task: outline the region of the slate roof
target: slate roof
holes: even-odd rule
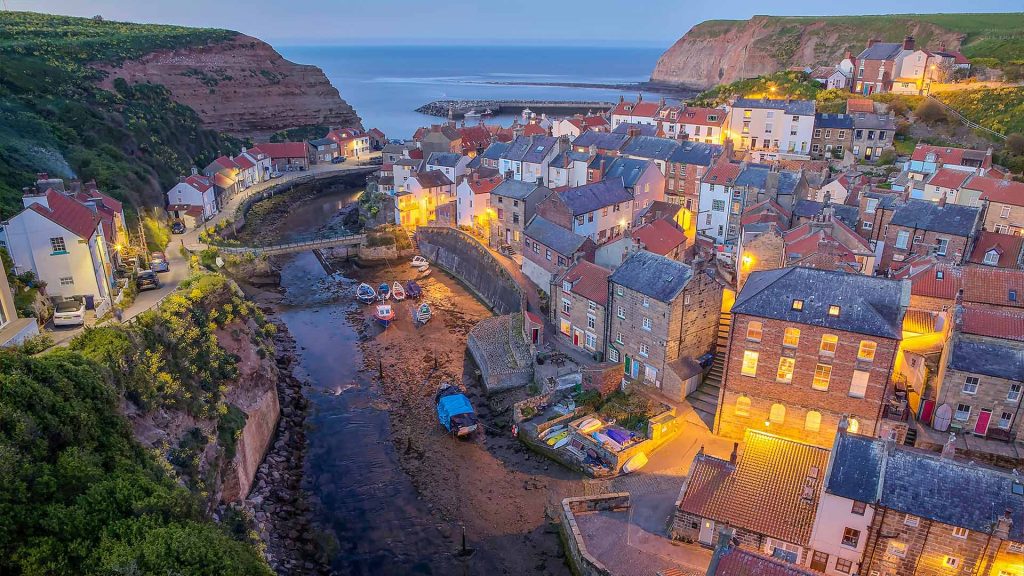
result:
[[[847,114],[839,114],[819,113],[815,115],[815,121],[814,126],[817,130],[819,128],[836,129],[853,129],[853,117]]]
[[[911,199],[894,211],[890,224],[900,226],[967,237],[972,235],[981,208],[952,204],[943,206],[927,200]]]
[[[998,342],[969,339],[960,337],[954,341],[950,355],[949,366],[954,369],[966,372],[1019,381],[1024,381],[1024,352],[1016,347]]]
[[[524,235],[544,245],[563,256],[571,256],[586,242],[587,237],[579,235],[538,215],[534,215],[531,219],[524,231]]]
[[[762,99],[738,98],[733,105],[733,109],[743,108],[760,109],[769,109],[782,110],[789,115],[800,115],[811,116],[815,115],[815,102],[811,100]]]
[[[577,152],[571,149],[567,149],[562,151],[553,158],[549,165],[550,167],[561,168],[569,168],[573,162],[579,161],[582,162],[586,162],[590,159],[588,154]]]
[[[773,189],[778,194],[793,194],[800,180],[800,172],[786,171],[773,172],[770,166],[759,164],[750,164],[742,168],[735,180],[734,186],[751,188],[759,190]]]
[[[444,152],[432,152],[427,159],[426,164],[434,166],[440,166],[452,168],[455,168],[460,160],[462,159],[462,155],[456,153]]]
[[[649,136],[655,136],[657,132],[657,125],[622,122],[611,132],[618,134],[628,134],[632,128],[638,131],[638,135]]]
[[[487,147],[478,157],[493,160],[498,160],[506,152],[510,145],[510,143],[502,142],[494,142]]]
[[[674,151],[668,160],[674,163],[705,166],[711,166],[715,159],[722,154],[723,148],[721,145],[711,144],[689,141],[682,142]]]
[[[829,203],[834,210],[834,217],[848,226],[852,228],[856,229],[859,217],[859,207],[842,204]],[[811,218],[822,213],[825,203],[813,200],[803,199],[796,202],[793,208],[793,215],[798,217]]]
[[[884,456],[884,444],[877,442],[872,437],[842,433],[837,436],[836,444],[831,456],[830,467],[825,487],[827,493],[849,499],[867,503],[874,503],[878,498],[878,491]]]
[[[607,305],[608,297],[608,279],[612,271],[585,260],[580,260],[567,271],[562,280],[571,283],[571,292],[602,306]]]
[[[446,186],[452,184],[451,180],[442,172],[438,170],[431,170],[426,172],[421,172],[413,175],[412,177],[417,180],[422,188],[434,188],[442,186]]]
[[[681,293],[693,276],[692,268],[683,263],[641,249],[629,256],[612,274],[609,281],[663,302],[669,303]]]
[[[621,178],[610,178],[576,187],[571,187],[558,193],[562,201],[568,208],[572,216],[576,216],[589,213],[602,208],[623,202],[632,201],[633,196],[624,186]]]
[[[650,136],[635,136],[629,140],[627,144],[621,148],[621,154],[650,159],[655,159],[667,161],[679,146],[679,143],[675,140]]]
[[[877,42],[863,50],[856,58],[861,61],[866,60],[888,60],[893,58],[903,50],[903,43],[889,43]]]
[[[639,179],[651,164],[649,160],[632,158],[618,157],[613,160],[610,165],[606,166],[603,176],[604,179],[610,179],[621,178],[626,188],[633,188]]]
[[[645,221],[652,218],[666,218],[674,220],[676,216],[682,209],[682,205],[661,201],[653,201],[650,205],[639,210],[634,216],[637,221]]]
[[[328,146],[334,145],[338,144],[333,140],[325,137],[325,138],[314,139],[309,141],[309,144],[315,147]]]
[[[687,485],[679,506],[681,510],[738,528],[800,545],[809,543],[829,456],[829,450],[749,429],[745,433],[743,451],[735,465],[700,453],[695,459]],[[811,486],[810,498],[804,498],[804,485]]]
[[[533,136],[519,136],[513,140],[505,151],[501,156],[502,159],[534,163],[538,163],[542,162],[545,156],[551,152],[557,145],[557,138],[550,136],[545,136],[535,135]]]
[[[733,314],[742,314],[893,339],[900,339],[904,312],[901,308],[902,286],[900,281],[858,274],[799,267],[754,272],[748,278],[739,294],[732,309]],[[840,305],[840,313],[837,317],[828,314],[830,305]],[[803,300],[803,310],[793,310],[792,303],[796,299]]]
[[[533,182],[528,182],[510,179],[507,179],[492,190],[492,194],[520,200],[524,200],[539,188],[544,188]]]
[[[593,145],[602,150],[618,150],[629,140],[629,136],[624,134],[617,134],[609,132],[600,132],[591,130],[582,133],[571,143],[575,147],[582,147],[587,148]]]
[[[853,122],[855,129],[863,129],[896,130],[896,125],[894,117],[888,114],[865,113],[861,112],[855,114]]]

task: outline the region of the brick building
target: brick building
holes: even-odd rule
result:
[[[706,172],[722,154],[724,150],[723,146],[694,142],[683,142],[673,153],[669,158],[667,166],[665,192],[666,201],[682,206],[692,213],[696,214],[699,204],[700,182]]]
[[[609,278],[611,297],[607,336],[607,358],[614,362],[623,362],[626,377],[661,390],[669,398],[680,400],[696,386],[701,370],[694,360],[712,349],[715,340],[722,297],[722,285],[713,267],[705,267],[701,261],[692,266],[642,250],[630,255]]]
[[[898,281],[863,275],[799,267],[757,272],[749,275],[732,308],[732,327],[714,432],[740,440],[748,428],[764,430],[821,446],[830,446],[841,419],[850,415],[853,428],[869,434],[883,432],[883,407],[891,396],[890,379],[902,335],[902,322],[909,300],[909,289]]]
[[[518,252],[522,252],[522,235],[526,224],[533,216],[539,203],[551,194],[551,190],[537,183],[518,180],[507,179],[491,190],[489,202],[494,218],[490,223],[491,241],[494,245],[508,244]]]
[[[619,177],[567,188],[554,193],[541,202],[537,208],[537,213],[557,224],[582,236],[586,236],[599,243],[617,235],[629,228],[633,215],[633,194],[625,188],[622,178]]]
[[[938,261],[953,264],[963,264],[970,252],[970,241],[978,225],[980,209],[972,207],[910,199],[895,209],[884,233],[885,243],[879,268],[883,270],[898,269],[905,260],[914,255],[935,255]]]
[[[1006,179],[999,179],[981,176],[972,176],[963,187],[967,191],[977,191],[984,209],[984,213],[982,226],[986,231],[1020,235],[1024,230],[1024,183]]]
[[[559,337],[563,337],[578,348],[603,355],[606,343],[605,336],[606,313],[608,298],[608,277],[611,271],[584,260],[575,263],[553,283],[551,298],[551,315],[559,330]]]
[[[846,114],[838,114],[818,113],[815,117],[814,130],[811,141],[811,157],[815,159],[842,159],[845,153],[851,150],[853,137],[853,116]]]
[[[528,277],[545,293],[549,293],[552,281],[563,273],[575,262],[580,259],[593,260],[595,249],[594,242],[588,238],[574,233],[551,222],[539,215],[534,215],[524,231],[522,271]]]

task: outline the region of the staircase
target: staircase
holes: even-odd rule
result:
[[[907,431],[906,436],[904,440],[904,445],[913,447],[915,444],[917,436],[917,429],[914,427],[910,427]]]
[[[721,312],[720,315],[715,356],[711,367],[700,386],[691,394],[687,398],[691,405],[709,429],[713,428],[724,371],[724,367],[728,344],[731,325],[731,315],[727,312]]]

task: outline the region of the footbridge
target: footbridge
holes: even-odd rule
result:
[[[236,254],[277,255],[308,251],[316,249],[330,248],[347,246],[354,247],[363,245],[366,241],[366,234],[348,235],[339,235],[334,236],[314,238],[306,240],[300,240],[292,242],[266,246],[216,246],[222,252]]]

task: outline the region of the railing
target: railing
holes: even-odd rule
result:
[[[366,234],[358,235],[345,235],[327,238],[318,238],[262,247],[230,246],[216,246],[220,251],[234,254],[250,253],[266,255],[270,254],[309,250],[324,247],[346,245],[360,245],[366,242]]]
[[[937,103],[949,114],[953,115],[956,119],[967,126],[976,130],[980,130],[1003,140],[1007,140],[1007,136],[1001,133],[994,131],[979,124],[963,116],[960,112],[931,95],[928,95],[928,98]]]

